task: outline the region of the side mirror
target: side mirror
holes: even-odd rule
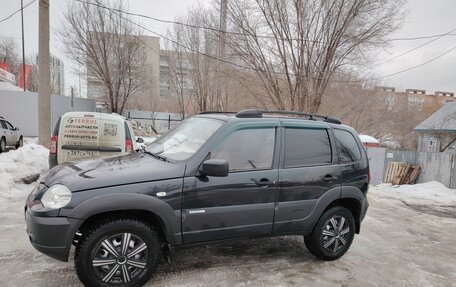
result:
[[[15,127],[12,129],[15,131],[19,131],[19,128]]]
[[[141,137],[137,137],[136,142],[138,143],[142,143],[140,144],[144,143],[144,139]]]
[[[202,176],[212,176],[223,177],[228,176],[229,168],[228,162],[226,160],[222,159],[210,159],[203,162],[199,170],[199,174]]]

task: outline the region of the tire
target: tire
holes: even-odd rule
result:
[[[0,153],[5,152],[6,152],[6,141],[4,137],[3,136],[0,140]]]
[[[17,143],[16,142],[15,148],[18,149],[21,147],[23,147],[23,139],[22,135]]]
[[[156,270],[160,262],[161,256],[160,242],[153,227],[139,220],[123,218],[124,219],[116,219],[94,225],[86,232],[84,232],[76,247],[74,261],[76,271],[79,278],[85,286],[126,286],[124,287],[142,286],[147,282]],[[122,242],[131,242],[125,246]]]
[[[307,249],[317,258],[330,261],[338,259],[346,253],[350,247],[353,241],[355,233],[355,222],[352,214],[348,209],[338,206],[325,211],[316,224],[311,234],[304,237]]]

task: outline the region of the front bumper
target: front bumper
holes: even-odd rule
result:
[[[39,213],[32,210],[27,206],[25,208],[25,219],[27,227],[27,232],[30,241],[34,248],[47,255],[58,260],[67,262],[72,242],[78,226],[81,224],[80,220],[62,217],[41,217]]]

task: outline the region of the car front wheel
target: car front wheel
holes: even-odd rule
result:
[[[114,219],[94,226],[84,233],[78,243],[75,253],[75,266],[78,277],[85,286],[141,286],[145,284],[156,270],[160,261],[160,243],[154,228],[141,221],[134,219]]]
[[[319,259],[328,260],[334,260],[339,258],[347,252],[354,238],[355,232],[355,222],[352,214],[348,209],[338,206],[325,211],[316,224],[313,231],[310,235],[304,237],[306,246],[311,253]]]
[[[15,148],[18,149],[19,147],[23,147],[23,139],[24,138],[20,137],[19,141],[16,143]]]

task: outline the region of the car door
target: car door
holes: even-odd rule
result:
[[[6,122],[4,120],[0,120],[0,138],[3,137],[5,138],[6,144],[8,144],[9,136],[9,131]]]
[[[5,121],[5,122],[7,126],[8,131],[7,132],[8,135],[6,139],[7,143],[7,145],[14,145],[16,144],[18,140],[16,134],[17,136],[17,133],[12,125],[7,121]]]
[[[210,154],[210,159],[226,159],[229,165],[229,173],[227,177],[199,176],[187,177],[184,180],[183,206],[182,217],[183,240],[184,244],[239,237],[251,237],[271,234],[274,212],[274,200],[277,188],[278,173],[277,164],[277,135],[278,131],[275,125],[260,127],[244,127],[231,131],[222,141],[217,144]]]
[[[282,153],[283,157],[279,174],[279,189],[278,193],[274,226],[274,233],[285,233],[308,230],[311,221],[310,217],[319,198],[328,192],[334,192],[340,197],[341,170],[337,163],[337,152],[335,147],[332,134],[327,126],[316,123],[313,125],[288,125],[284,124],[284,147]]]

